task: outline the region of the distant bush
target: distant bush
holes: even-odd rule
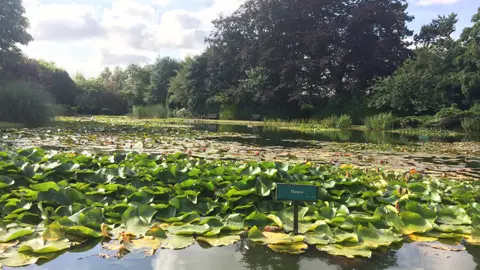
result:
[[[462,118],[468,114],[468,113],[457,108],[456,104],[452,104],[451,107],[442,108],[439,112],[437,112],[431,121],[430,126],[434,126],[442,128],[455,128],[460,127]]]
[[[154,105],[134,106],[133,109],[132,114],[134,118],[143,119],[167,118],[168,116],[168,112],[163,105],[159,104],[152,104]]]
[[[334,115],[327,117],[321,120],[320,125],[325,128],[336,128],[336,124],[337,124],[338,117]]]
[[[21,81],[16,81],[0,86],[0,121],[18,123],[22,123],[29,127],[35,127],[44,125],[54,117],[53,102],[53,98],[38,85],[29,82]]]
[[[376,115],[367,117],[364,122],[365,126],[369,129],[382,130],[393,129],[396,121],[395,117],[390,113],[383,113]]]
[[[466,117],[461,120],[461,125],[463,129],[467,132],[480,132],[480,117]]]
[[[187,109],[183,108],[181,109],[179,109],[176,113],[176,117],[181,118],[190,118],[191,116],[191,115]]]
[[[469,114],[477,116],[480,116],[480,103],[476,103],[478,104],[473,105],[468,111]]]
[[[238,113],[238,109],[237,105],[229,105],[227,106],[222,106],[220,110],[219,117],[222,120],[231,120],[236,119],[237,113]]]
[[[348,115],[344,114],[337,118],[336,125],[337,128],[347,128],[351,127],[352,123],[353,123],[352,118]]]

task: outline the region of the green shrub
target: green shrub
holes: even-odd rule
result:
[[[165,109],[163,105],[159,104],[151,104],[153,105],[135,106],[133,108],[133,112],[132,110],[133,117],[140,119],[144,119],[149,118],[151,119],[156,118],[166,118],[168,117],[168,113],[167,109]]]
[[[344,114],[339,117],[338,118],[336,122],[336,127],[339,128],[349,128],[352,124],[353,123],[352,118],[348,115]]]
[[[334,115],[333,115],[331,116],[330,116],[321,120],[320,125],[325,128],[336,128],[337,121],[338,117]]]
[[[480,117],[466,117],[461,120],[461,125],[466,132],[480,132]]]
[[[179,109],[176,113],[176,117],[181,118],[190,118],[191,116],[190,112],[187,109],[183,108],[181,109]]]
[[[234,103],[233,105],[223,106],[222,106],[220,110],[219,117],[222,120],[232,120],[236,119],[238,108]]]
[[[22,123],[29,127],[35,127],[44,125],[54,117],[53,100],[50,95],[41,89],[39,85],[24,81],[16,81],[0,86],[0,121],[18,123]]]
[[[468,111],[469,114],[476,116],[480,116],[480,103],[476,103],[478,104],[473,105]]]
[[[383,113],[376,115],[367,117],[364,122],[365,126],[369,129],[384,130],[389,129],[393,129],[396,121],[395,117],[390,113]]]

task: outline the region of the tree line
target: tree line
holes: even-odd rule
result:
[[[20,0],[9,0],[0,2],[0,80],[4,82],[15,80],[26,80],[34,82],[55,98],[56,102],[79,114],[104,114],[121,115],[129,113],[134,106],[161,104],[175,115],[178,110],[185,116],[199,117],[211,113],[218,113],[224,119],[249,119],[253,113],[273,118],[306,118],[345,114],[360,118],[379,112],[391,112],[399,116],[430,115],[452,105],[466,111],[480,100],[480,9],[472,19],[472,25],[461,30],[460,38],[452,38],[457,22],[457,14],[441,15],[415,34],[406,25],[415,18],[407,13],[406,0],[359,0],[354,1],[336,0],[249,0],[230,16],[220,17],[213,22],[214,29],[206,40],[207,49],[200,55],[188,57],[181,61],[167,57],[159,58],[152,64],[142,66],[134,64],[125,67],[106,68],[97,76],[89,79],[79,73],[73,77],[53,63],[28,58],[22,55],[16,44],[27,44],[33,39],[25,30],[28,26]]]

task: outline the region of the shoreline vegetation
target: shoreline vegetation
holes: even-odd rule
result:
[[[330,127],[325,127],[320,121],[314,120],[267,120],[263,121],[247,120],[229,120],[193,118],[149,118],[140,120],[144,123],[187,124],[186,125],[198,124],[233,125],[270,127],[278,129],[282,129],[307,133],[337,132],[344,131],[372,131],[410,135],[419,135],[445,137],[466,136],[471,135],[476,136],[480,135],[480,132],[467,132],[460,129],[454,130],[450,130],[438,128],[404,128],[382,129],[370,129],[364,125],[352,125],[344,128]],[[122,121],[132,119],[132,116],[105,116],[99,115],[85,116],[64,116],[56,117],[49,125],[54,126],[57,121],[74,121],[78,120],[85,121],[92,119],[113,123]],[[0,128],[24,128],[24,124],[9,122],[0,122]]]

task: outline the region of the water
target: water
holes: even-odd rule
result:
[[[461,252],[440,250],[425,246],[419,243],[405,243],[383,251],[376,251],[371,259],[350,259],[342,257],[335,257],[319,251],[314,247],[310,247],[306,252],[300,255],[292,255],[277,253],[265,247],[252,244],[247,239],[230,246],[214,248],[205,248],[197,244],[191,246],[183,250],[157,250],[154,256],[147,257],[139,253],[130,253],[119,259],[115,258],[107,259],[101,258],[96,255],[106,252],[98,246],[84,253],[67,252],[54,260],[40,265],[27,266],[23,269],[68,270],[72,269],[93,270],[139,269],[168,270],[226,270],[291,270],[295,269],[304,270],[320,269],[325,270],[345,270],[349,269],[366,270],[448,270],[452,269],[467,270],[480,269],[476,266],[480,260],[480,247],[467,246],[466,250]]]
[[[193,129],[208,131],[214,133],[230,133],[256,135],[253,137],[245,137],[240,135],[221,138],[222,140],[227,141],[247,142],[265,145],[276,145],[289,146],[289,141],[296,140],[303,140],[307,141],[312,140],[324,142],[343,142],[364,143],[387,144],[403,144],[426,141],[447,142],[467,142],[469,141],[476,142],[480,141],[480,135],[475,135],[439,136],[408,135],[382,131],[345,130],[329,131],[306,132],[282,129],[268,126],[227,125],[223,124],[193,124]]]

